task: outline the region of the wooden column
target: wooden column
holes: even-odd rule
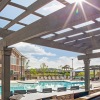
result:
[[[94,79],[95,77],[95,69],[93,69]]]
[[[10,92],[10,61],[11,49],[10,49],[6,47],[4,47],[1,53],[2,55],[2,100],[9,100]]]
[[[85,71],[85,91],[89,91],[90,89],[90,72],[89,67],[90,61],[87,57],[85,60],[84,58]]]

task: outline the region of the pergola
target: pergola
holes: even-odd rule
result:
[[[100,43],[99,45],[100,39],[100,12],[100,0],[85,0],[84,2],[76,4],[76,3],[71,4],[66,1],[68,0],[56,0],[61,3],[65,6],[59,10],[46,16],[36,12],[39,8],[40,9],[47,4],[55,0],[37,0],[29,6],[27,7],[21,5],[13,2],[10,0],[0,0],[0,14],[1,14],[7,5],[8,5],[19,8],[19,9],[24,11],[14,19],[12,19],[0,15],[0,20],[5,20],[9,22],[8,24],[1,28],[0,29],[0,37],[3,37],[0,41],[0,47],[2,58],[2,66],[3,70],[2,75],[2,100],[8,100],[8,98],[10,94],[10,56],[11,52],[9,48],[7,48],[7,47],[19,42],[25,42],[40,45],[59,49],[71,51],[80,53],[85,54],[78,57],[79,60],[84,60],[85,68],[85,91],[89,90],[90,81],[89,80],[89,68],[90,58],[95,58],[100,57],[100,53],[97,53],[93,54],[92,51],[96,49],[100,49]],[[19,21],[21,20],[29,15],[30,14],[32,14],[37,16],[41,18],[40,19],[30,24],[26,24]],[[17,31],[11,30],[9,28],[16,24],[24,26],[23,27],[23,28]],[[13,12],[9,12],[10,15]],[[60,31],[63,30],[66,29],[66,31]]]
[[[94,79],[95,77],[95,71],[98,70],[99,70],[99,74],[100,72],[100,66],[98,65],[93,65],[95,66],[91,66],[90,65],[89,70],[92,70],[94,74]],[[83,68],[84,68],[84,67],[83,66]],[[99,77],[100,77],[100,76],[99,75]]]

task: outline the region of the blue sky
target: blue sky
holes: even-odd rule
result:
[[[83,66],[82,61],[78,61],[77,58],[77,57],[79,54],[80,53],[76,53],[68,51],[57,49],[47,47],[31,44],[25,43],[21,42],[21,43],[16,44],[11,47],[14,47],[18,49],[18,50],[30,60],[30,64],[28,64],[32,67],[34,67],[39,68],[42,63],[47,63],[45,64],[52,68],[57,68],[62,65],[63,66],[67,64],[71,66],[72,66],[72,59],[74,59],[74,64],[75,68],[80,67],[82,67]],[[26,49],[27,48],[29,49]]]
[[[82,61],[78,61],[77,58],[77,57],[79,54],[80,53],[76,53],[62,50],[50,48],[37,45],[35,45],[24,43],[20,42],[22,43],[19,43],[12,46],[15,47],[21,52],[21,53],[27,57],[30,61],[29,65],[33,68],[38,67],[40,67],[41,62],[42,63],[46,63],[49,67],[53,67],[57,68],[61,65],[63,66],[67,64],[71,66],[72,66],[72,59],[74,59],[74,68],[81,67],[85,66],[84,65]],[[57,10],[61,9],[61,8],[65,7],[64,5],[55,0],[53,1],[40,9],[39,9],[36,11],[35,12],[39,13],[45,16],[54,12]],[[14,19],[22,13],[24,12],[24,10],[8,5],[0,12],[0,16],[5,17],[10,19]],[[40,19],[41,19],[41,18],[35,15],[31,14],[27,16],[18,22],[24,23],[28,25]],[[30,5],[36,1],[37,0],[11,0],[11,2],[18,3],[16,4],[22,5],[26,7],[30,6]],[[24,28],[24,26],[23,25],[15,24],[8,29],[10,30],[16,31],[22,28]],[[11,22],[4,20],[0,19],[0,27],[3,28],[9,23]],[[63,31],[71,31],[71,29],[69,28],[64,30],[63,30],[59,32],[55,32],[58,34],[62,34]],[[94,64],[98,63],[98,62],[97,58],[96,60],[91,63]],[[68,1],[71,3],[75,0],[65,0]],[[87,24],[92,24],[95,22],[90,22]],[[80,25],[79,26],[75,26],[77,29]],[[100,21],[100,17],[99,19],[96,20]],[[29,49],[26,49],[27,48]]]
[[[64,56],[68,56],[68,57],[72,56],[76,57],[76,56],[80,54],[78,53],[72,52],[63,50],[50,48],[44,47],[46,51],[51,51],[51,52],[56,54],[57,57]]]

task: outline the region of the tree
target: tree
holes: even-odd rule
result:
[[[65,75],[66,73],[67,71],[68,73],[71,69],[69,65],[66,65],[62,67],[62,74]]]
[[[70,76],[70,74],[71,73],[67,72],[65,74],[68,79],[68,76]]]
[[[32,76],[37,75],[37,70],[32,68],[31,67],[30,72]]]
[[[53,72],[56,76],[58,74],[58,70],[56,69],[55,68]]]
[[[78,76],[84,76],[84,72],[80,72],[79,71]]]
[[[94,73],[92,72],[90,72],[90,77],[93,77],[94,75]]]
[[[43,75],[48,71],[48,66],[44,63],[43,62],[40,66],[40,71],[41,71]]]

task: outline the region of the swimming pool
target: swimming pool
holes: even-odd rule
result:
[[[85,85],[84,84],[84,82],[73,82],[59,81],[41,81],[38,83],[30,84],[16,83],[11,84],[10,91],[19,90],[23,90],[34,89],[38,89],[36,90],[40,91],[44,88],[50,88],[57,89],[59,87],[67,87],[67,89],[71,87],[72,86],[78,86],[76,85],[81,86]],[[1,85],[0,87],[0,95],[1,93]]]

